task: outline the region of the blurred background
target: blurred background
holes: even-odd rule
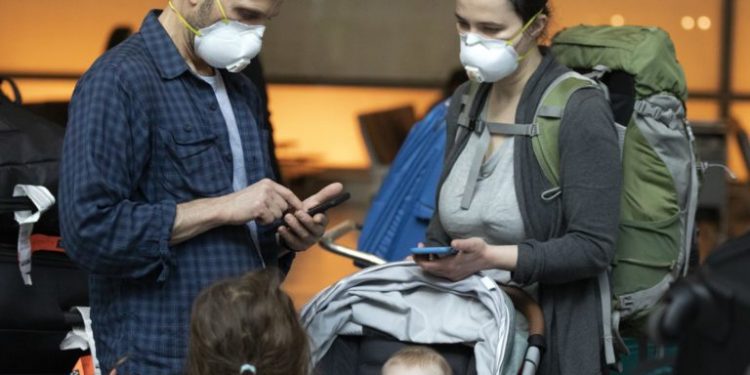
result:
[[[332,223],[345,219],[361,220],[384,172],[410,126],[444,95],[443,89],[459,65],[453,0],[286,0],[278,17],[270,21],[260,59],[267,88],[269,110],[282,178],[300,195],[306,195],[329,181],[342,180],[355,197],[350,203],[331,212]],[[732,181],[718,168],[706,173],[700,213],[701,243],[699,247],[702,258],[719,243],[748,229],[750,210],[747,171],[737,136],[750,130],[750,75],[743,70],[750,66],[750,0],[666,0],[658,2],[642,0],[550,0],[553,14],[549,36],[565,27],[579,24],[652,25],[665,29],[675,42],[677,55],[686,72],[689,90],[688,115],[696,130],[698,148],[704,160],[728,165],[738,179]],[[148,9],[163,8],[167,0],[0,0],[0,76],[12,77],[18,84],[25,104],[39,113],[64,123],[67,103],[78,77],[104,52],[116,28],[137,30]],[[349,261],[314,249],[300,256],[285,284],[299,306],[323,287],[356,270]],[[381,141],[367,135],[368,124],[382,122],[384,118],[401,123],[401,136]],[[354,245],[357,237],[343,239]],[[9,86],[3,85],[2,90],[10,95]]]

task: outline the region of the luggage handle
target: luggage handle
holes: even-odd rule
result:
[[[21,105],[22,103],[22,99],[19,88],[18,87],[14,80],[10,79],[9,77],[1,76],[0,77],[0,84],[1,86],[4,81],[9,84],[13,93],[14,98],[11,102],[16,103],[14,104]],[[6,96],[1,92],[0,92],[0,96]],[[10,100],[10,98],[7,99]]]
[[[38,209],[34,204],[29,198],[24,196],[25,197],[0,198],[0,213],[12,213],[18,211],[35,211]]]
[[[387,263],[386,260],[380,258],[374,255],[358,250],[349,248],[343,245],[336,243],[336,241],[345,235],[353,231],[362,229],[352,220],[346,220],[325,233],[320,239],[319,244],[322,248],[335,254],[343,256],[354,260],[356,264],[361,264],[366,266],[379,265]]]

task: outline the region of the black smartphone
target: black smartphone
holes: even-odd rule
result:
[[[307,211],[310,216],[314,216],[319,213],[324,213],[329,209],[337,206],[343,203],[349,199],[351,195],[347,192],[344,192],[322,203],[311,208]]]
[[[311,208],[307,211],[310,216],[314,216],[317,214],[326,212],[329,209],[337,206],[341,204],[350,199],[351,195],[349,192],[344,192],[322,203]],[[284,218],[279,218],[269,225],[273,230],[277,230],[281,226],[285,224]]]

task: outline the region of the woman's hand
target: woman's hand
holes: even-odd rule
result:
[[[488,245],[482,238],[468,238],[470,239],[453,240],[450,246],[459,251],[457,255],[432,260],[425,256],[421,256],[415,257],[416,263],[428,273],[454,281],[461,280],[482,270],[494,268],[499,268],[509,270],[515,269],[517,258],[517,246],[494,246]]]

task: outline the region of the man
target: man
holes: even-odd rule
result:
[[[260,50],[264,23],[278,12],[280,0],[172,0],[164,12],[152,11],[146,17],[139,32],[101,57],[80,80],[72,98],[61,171],[60,196],[61,227],[67,254],[90,273],[91,311],[98,358],[104,373],[108,373],[119,359],[128,358],[117,368],[120,374],[180,374],[185,360],[191,304],[198,291],[214,281],[274,264],[288,271],[294,252],[307,249],[321,236],[328,221],[324,215],[309,216],[305,210],[339,193],[343,187],[336,182],[302,202],[289,190],[271,180],[267,134],[257,93],[248,79],[238,73]],[[285,224],[276,231],[267,225],[282,217]]]

